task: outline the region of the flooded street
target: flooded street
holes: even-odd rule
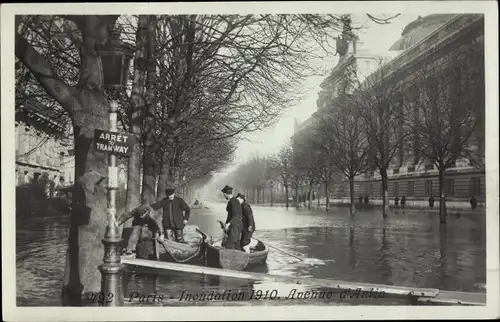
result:
[[[280,275],[297,276],[381,284],[470,292],[485,292],[486,268],[486,239],[485,216],[450,216],[446,229],[440,228],[437,216],[424,213],[407,215],[402,212],[392,214],[384,221],[380,211],[359,211],[354,218],[349,217],[348,208],[332,208],[329,213],[314,211],[253,206],[257,230],[254,236],[274,247],[303,259],[299,260],[271,247],[266,266],[253,271]],[[40,306],[61,305],[60,296],[63,274],[69,219],[48,217],[17,218],[16,266],[17,296],[17,305]],[[159,303],[146,303],[153,305],[221,305],[216,301],[181,301],[182,294],[208,293],[214,290],[230,290],[234,293],[244,293],[247,299],[253,293],[277,290],[281,299],[276,301],[264,300],[240,301],[234,305],[258,305],[289,304],[284,298],[295,288],[296,292],[313,289],[302,285],[287,285],[272,283],[176,273],[165,275],[150,275],[127,273],[125,277],[125,301],[136,305],[140,299],[134,297],[134,292],[142,294],[161,294],[166,297]],[[216,238],[222,234],[217,220],[225,220],[224,204],[210,204],[208,209],[193,210],[190,222]],[[319,299],[315,301],[307,301],[295,298],[289,299],[295,304],[301,303],[315,305],[322,303],[349,304],[373,304],[375,300],[379,304],[398,304],[396,300],[365,299],[361,301],[340,300],[337,294],[330,299]]]

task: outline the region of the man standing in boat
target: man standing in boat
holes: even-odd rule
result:
[[[242,215],[243,213],[242,220],[243,223],[242,230],[241,247],[245,252],[250,253],[250,245],[252,236],[255,229],[255,223],[253,213],[251,206],[247,203],[244,195],[238,192],[237,198],[241,205],[242,209]]]
[[[240,203],[237,198],[232,195],[233,191],[232,187],[226,185],[221,191],[228,202],[226,207],[227,215],[226,224],[227,240],[225,246],[226,249],[237,249],[241,250],[241,235],[243,223],[242,220],[242,208]]]
[[[175,187],[169,186],[166,190],[167,197],[149,206],[156,211],[163,207],[163,214],[162,223],[166,238],[170,240],[183,243],[184,241],[184,237],[183,230],[189,219],[190,215],[190,208],[182,198],[175,195]],[[159,236],[162,238],[163,234]]]

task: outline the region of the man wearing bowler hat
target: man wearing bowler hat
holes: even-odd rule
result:
[[[233,198],[233,188],[227,185],[221,190],[228,203],[226,209],[227,213],[226,226],[226,231],[228,235],[227,240],[225,247],[227,249],[236,249],[241,250],[241,235],[243,223],[242,220],[242,208],[240,203],[235,196]]]
[[[167,197],[151,205],[152,210],[158,210],[163,207],[163,214],[162,223],[165,235],[170,240],[184,243],[184,237],[183,230],[189,219],[190,213],[190,208],[182,198],[175,195],[175,188],[171,185],[167,187],[166,192]],[[162,238],[163,233],[160,237]]]

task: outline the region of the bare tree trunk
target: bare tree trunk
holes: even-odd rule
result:
[[[151,147],[146,145],[148,140],[146,140],[143,157],[143,169],[142,192],[142,204],[148,205],[156,201],[156,161]]]
[[[317,193],[316,197],[317,201],[317,209],[320,210],[320,196],[319,198],[320,192],[320,185],[317,189]]]
[[[271,188],[270,191],[270,204],[272,208],[273,205],[273,188]]]
[[[445,171],[444,166],[440,165],[439,170],[438,168],[439,174],[439,181],[440,201],[440,214],[439,212],[440,218],[440,223],[442,224],[446,224],[446,207],[445,186]]]
[[[298,187],[298,186],[297,184],[295,188],[296,204],[296,208],[298,209],[300,207],[299,202]]]
[[[286,208],[288,211],[289,205],[289,196],[288,191],[289,193],[288,188],[288,184],[285,184],[285,196],[286,200],[285,201]]]
[[[326,212],[330,211],[329,210],[329,191],[328,187],[329,181],[327,178],[325,181],[325,187],[326,203]]]
[[[381,173],[382,181],[382,189],[383,209],[383,217],[387,217],[388,216],[389,206],[388,185],[388,179],[387,172],[384,168],[379,172]]]
[[[75,117],[74,126],[75,146],[75,184],[72,196],[73,210],[69,232],[68,248],[63,286],[63,298],[71,305],[78,305],[83,294],[100,291],[101,281],[101,275],[97,266],[102,263],[104,252],[102,241],[106,227],[107,199],[106,179],[107,173],[107,154],[95,151],[92,147],[94,129],[108,129],[107,102],[102,92],[82,90],[80,101],[90,103],[88,111],[82,111],[81,115]]]
[[[309,184],[308,199],[308,209],[311,210],[312,198],[312,188],[313,184],[312,180]]]
[[[169,177],[169,163],[164,160],[164,158],[162,158],[162,162],[159,176],[157,194],[157,200],[165,199],[166,195],[166,190]]]
[[[126,204],[125,211],[128,212],[140,205],[141,199],[140,183],[141,159],[141,145],[139,140],[142,129],[144,102],[145,80],[146,45],[147,37],[147,30],[148,16],[140,15],[138,23],[138,29],[136,35],[136,50],[134,62],[134,77],[131,96],[132,102],[130,114],[130,131],[137,139],[137,143],[132,147],[131,154],[128,161],[128,174],[127,183]],[[129,220],[125,222],[124,227],[130,227],[133,221]]]
[[[153,15],[149,16],[147,51],[147,73],[146,96],[146,111],[144,128],[145,140],[143,159],[143,178],[142,203],[148,205],[155,202],[156,198],[156,166],[157,162],[156,157],[156,147],[154,135],[155,133],[155,119],[154,115],[155,111],[154,101],[155,95],[156,63],[155,59],[156,35],[156,17]]]
[[[355,200],[354,181],[354,176],[350,176],[349,178],[350,194],[350,212],[353,217],[355,214]]]

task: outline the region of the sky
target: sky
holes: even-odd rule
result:
[[[295,119],[300,123],[304,121],[316,111],[316,102],[320,88],[319,86],[326,76],[324,76],[315,76],[309,77],[304,81],[303,86],[308,90],[306,94],[299,104],[292,106],[284,112],[282,118],[272,127],[262,131],[255,132],[248,136],[246,140],[241,141],[238,148],[235,153],[235,159],[232,165],[220,174],[229,172],[237,166],[256,155],[262,156],[269,155],[279,150],[293,134],[294,129]],[[397,17],[392,20],[390,24],[382,25],[377,24],[364,15],[360,15],[352,16],[353,22],[353,27],[363,27],[357,33],[362,44],[358,47],[372,54],[379,55],[389,55],[394,56],[398,52],[388,52],[389,47],[400,38],[403,28],[409,23],[417,18],[417,15],[408,15],[404,14]],[[327,65],[329,70],[333,68],[337,62],[337,57],[329,57],[323,63]],[[380,18],[383,15],[375,15]],[[388,17],[393,15],[385,15]]]

